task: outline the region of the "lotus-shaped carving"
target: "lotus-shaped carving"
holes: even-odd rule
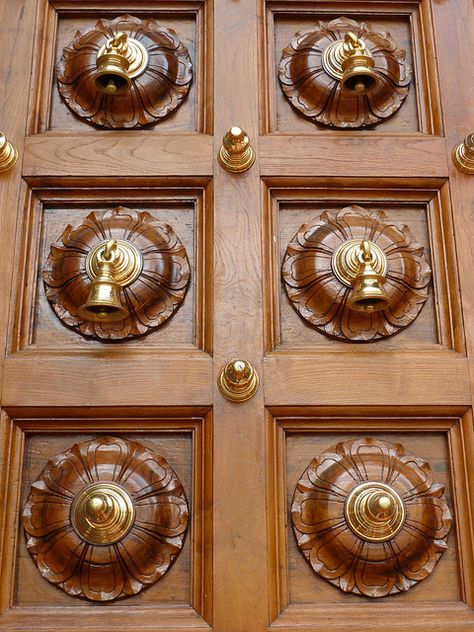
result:
[[[113,437],[102,437],[91,441],[74,445],[68,450],[52,458],[32,486],[23,514],[23,522],[28,549],[43,577],[70,595],[94,601],[107,601],[133,595],[160,579],[170,568],[182,549],[188,522],[188,508],[182,484],[168,462],[160,455],[140,444]],[[72,521],[77,501],[89,489],[110,489],[119,491],[119,496],[129,500],[131,511],[126,515],[115,513],[109,521],[99,514],[97,519],[98,533],[105,534],[103,544],[93,544],[85,539],[82,532]],[[130,520],[120,540],[107,544],[107,537],[111,530],[118,527],[121,518]],[[101,502],[96,491],[95,502]],[[85,514],[80,512],[78,519],[83,519]]]
[[[372,30],[367,24],[342,17],[331,21],[326,26],[318,22],[314,28],[297,33],[283,53],[279,68],[279,77],[282,90],[289,101],[301,114],[317,123],[338,128],[359,128],[380,123],[395,113],[402,104],[408,93],[412,72],[405,58],[405,51],[398,48],[389,33]],[[368,94],[358,95],[344,91],[341,87],[341,82],[326,71],[323,65],[323,56],[325,51],[333,42],[344,39],[346,32],[352,32],[364,43],[374,62],[374,71],[378,79],[376,88]]]
[[[293,307],[305,321],[322,333],[345,342],[362,342],[375,341],[394,334],[402,330],[415,320],[427,299],[431,273],[430,267],[423,256],[423,248],[415,239],[408,227],[401,223],[389,221],[382,211],[368,211],[355,204],[335,212],[325,210],[315,222],[302,225],[288,246],[282,265],[282,274],[285,288]],[[335,276],[332,265],[333,254],[344,243],[352,239],[369,240],[379,247],[386,257],[388,269],[384,286],[389,300],[389,306],[381,311],[369,312],[353,311],[346,306],[351,289]]]
[[[314,571],[319,575],[344,591],[370,597],[382,597],[407,590],[430,575],[447,546],[447,539],[451,524],[451,515],[444,497],[444,487],[433,482],[429,463],[407,451],[401,444],[393,444],[372,438],[339,443],[316,457],[305,471],[297,484],[291,509],[292,522],[299,549]],[[384,486],[403,504],[404,518],[397,534],[379,541],[368,541],[357,535],[347,521],[347,509],[352,491],[371,482]],[[367,528],[371,514],[368,519],[361,521],[362,527]],[[388,520],[385,523],[375,523],[376,528],[384,528]]]
[[[154,124],[175,110],[189,91],[192,79],[192,64],[187,50],[173,30],[161,25],[153,17],[143,21],[130,15],[124,15],[113,20],[99,20],[94,28],[84,33],[77,32],[72,43],[65,48],[57,67],[57,78],[59,93],[70,110],[87,123],[108,128],[138,128]],[[131,79],[131,89],[123,94],[112,95],[101,93],[95,83],[98,53],[110,38],[114,37],[120,31],[142,44],[148,56],[148,64],[142,73]]]
[[[43,273],[46,295],[52,307],[62,322],[86,336],[107,340],[117,340],[145,334],[160,326],[172,317],[184,299],[190,279],[190,269],[185,248],[171,226],[153,217],[149,212],[131,210],[124,207],[118,207],[112,210],[91,212],[83,223],[76,227],[67,226],[59,241],[53,244]],[[123,320],[116,322],[93,322],[80,317],[77,310],[87,301],[91,280],[88,275],[86,263],[89,252],[98,245],[109,239],[124,240],[132,244],[141,255],[143,263],[142,269],[135,281],[122,289],[122,294],[130,315]]]

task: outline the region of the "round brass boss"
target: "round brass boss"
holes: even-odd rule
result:
[[[242,359],[233,359],[224,366],[219,374],[218,385],[220,391],[224,397],[231,401],[238,402],[242,402],[251,398],[257,392],[259,385],[259,378],[256,371],[250,362]]]
[[[368,482],[356,486],[350,493],[346,501],[344,510],[347,523],[353,532],[363,540],[371,542],[382,542],[392,539],[401,529],[405,520],[405,509],[403,501],[393,488],[383,483],[373,482]]]
[[[114,279],[120,286],[124,287],[129,285],[134,282],[141,272],[143,265],[142,255],[139,251],[132,243],[120,239],[116,239],[116,256],[112,264],[112,268]],[[104,250],[108,242],[104,241],[91,249],[86,258],[86,270],[89,277],[92,281],[99,276],[99,256]]]
[[[127,51],[124,56],[130,64],[127,70],[128,76],[132,79],[141,75],[146,69],[148,65],[148,54],[146,48],[137,40],[127,36]],[[107,43],[100,48],[96,58],[99,58],[107,52],[106,49]]]
[[[361,239],[353,239],[343,243],[333,254],[331,264],[333,272],[340,282],[349,287],[352,287],[352,282],[355,278],[361,269],[362,265],[359,255],[360,253]],[[373,242],[366,240],[364,241],[368,241],[372,258],[371,263],[374,270],[378,275],[386,276],[388,266],[386,257],[383,251]]]
[[[74,529],[81,538],[91,544],[106,546],[117,542],[125,537],[132,527],[135,516],[135,510],[130,496],[124,489],[113,483],[96,483],[88,486],[79,494],[75,497],[71,507],[71,522]]]
[[[343,76],[344,72],[342,68],[343,63],[347,57],[344,51],[344,40],[337,40],[325,48],[322,59],[322,65],[327,74],[337,80],[341,80]]]

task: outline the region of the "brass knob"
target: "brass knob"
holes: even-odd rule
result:
[[[221,369],[218,380],[218,386],[222,395],[229,400],[235,402],[242,402],[251,398],[257,392],[259,385],[259,378],[256,371],[250,362],[240,359],[234,359],[229,362]]]
[[[474,133],[470,133],[465,137],[464,141],[455,147],[452,154],[453,161],[458,170],[469,175],[474,175]]]
[[[405,520],[405,509],[403,501],[397,492],[390,486],[384,483],[376,482],[369,482],[360,484],[353,488],[346,500],[345,507],[345,515],[348,525],[355,534],[364,540],[382,542],[392,539],[401,529]]]
[[[15,165],[18,159],[18,151],[14,144],[7,140],[4,134],[0,132],[0,172],[6,172]]]
[[[239,173],[247,170],[255,163],[255,154],[250,144],[249,136],[240,127],[234,126],[224,135],[222,144],[218,156],[218,163],[226,170],[233,173]]]

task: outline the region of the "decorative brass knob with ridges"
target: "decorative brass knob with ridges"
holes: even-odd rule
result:
[[[4,172],[7,171],[15,165],[18,159],[18,151],[14,144],[7,140],[4,134],[0,132],[0,172]]]
[[[229,362],[221,369],[218,380],[218,386],[222,395],[229,400],[235,402],[242,402],[251,398],[257,392],[259,385],[259,378],[256,371],[250,362],[240,359],[234,359]]]
[[[464,138],[463,142],[455,147],[452,154],[454,164],[459,171],[470,175],[474,175],[474,133],[470,133]]]
[[[249,169],[255,163],[255,154],[250,144],[249,136],[239,126],[234,126],[224,135],[222,145],[219,152],[218,157],[219,164],[226,170],[232,173],[240,173]]]

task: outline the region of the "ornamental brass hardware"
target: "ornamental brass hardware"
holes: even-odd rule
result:
[[[344,591],[368,597],[382,597],[405,591],[430,575],[445,550],[452,520],[442,486],[433,482],[431,468],[427,462],[405,449],[403,445],[390,443],[373,438],[342,441],[314,458],[302,475],[295,488],[291,510],[292,523],[299,550],[315,573]]]
[[[133,38],[128,37],[126,33],[120,32],[107,40],[98,52],[96,64],[95,82],[98,89],[106,94],[113,96],[122,94],[130,90],[132,85],[132,79],[140,76],[148,66],[148,54],[142,43]]]
[[[187,49],[173,30],[162,25],[153,18],[140,19],[130,15],[124,15],[113,20],[100,20],[91,28],[83,32],[77,32],[72,42],[64,48],[62,57],[58,64],[56,72],[59,93],[67,106],[75,115],[89,124],[112,129],[143,128],[157,123],[179,107],[189,91],[193,74],[192,63]]]
[[[184,300],[190,282],[190,268],[185,248],[171,226],[156,218],[149,212],[118,207],[112,210],[91,212],[78,226],[67,226],[59,240],[52,245],[43,274],[46,296],[56,314],[64,324],[87,336],[104,341],[131,338],[148,333],[161,326],[173,316]]]
[[[224,135],[222,144],[218,156],[218,162],[224,169],[232,173],[240,173],[249,169],[254,164],[256,156],[253,149],[250,144],[249,136],[240,127],[234,126]]]
[[[386,279],[387,269],[387,260],[383,251],[375,244],[367,240],[350,240],[344,243],[333,253],[332,265],[334,273],[342,283],[354,289],[347,298],[347,306],[354,311],[365,311],[372,312],[386,309],[391,304],[383,285]]]
[[[282,91],[293,107],[315,123],[338,128],[360,128],[382,122],[397,111],[407,96],[412,74],[411,68],[405,60],[405,51],[399,48],[389,33],[373,30],[371,26],[343,17],[330,21],[327,25],[319,22],[309,30],[298,32],[283,51],[279,69],[279,78]]]
[[[408,227],[404,223],[390,221],[382,211],[369,211],[355,204],[336,211],[324,211],[310,223],[302,225],[289,244],[282,265],[282,276],[285,289],[292,306],[305,322],[320,332],[344,342],[371,342],[393,335],[407,327],[416,319],[428,297],[431,270],[423,255],[423,247],[418,243]]]
[[[18,151],[14,144],[7,139],[4,134],[0,132],[0,173],[5,172],[12,168],[16,163],[18,159]]]
[[[378,77],[374,70],[374,61],[367,49],[363,41],[358,38],[353,32],[346,32],[343,40],[337,40],[325,49],[322,61],[323,67],[327,74],[340,81],[342,89],[354,94],[363,95],[372,92],[376,86]]]
[[[229,400],[235,402],[242,402],[251,398],[257,392],[259,385],[259,378],[256,371],[250,362],[240,359],[234,359],[229,362],[221,369],[218,380],[218,386],[222,395]]]
[[[79,316],[87,320],[98,322],[111,322],[123,320],[129,315],[128,310],[122,305],[120,297],[120,290],[134,281],[140,273],[143,265],[140,254],[133,245],[126,241],[109,240],[101,243],[95,248],[89,252],[86,262],[87,272],[91,280],[89,295],[86,302],[78,310]],[[119,280],[118,273],[122,273]]]
[[[470,133],[465,137],[464,141],[455,147],[452,154],[454,164],[459,171],[470,175],[474,175],[474,133]]]
[[[43,577],[71,596],[102,602],[133,595],[159,580],[171,567],[179,555],[183,546],[188,523],[188,505],[181,481],[165,458],[142,444],[116,437],[107,436],[77,444],[50,459],[39,477],[32,485],[23,513],[23,519],[27,548]]]

